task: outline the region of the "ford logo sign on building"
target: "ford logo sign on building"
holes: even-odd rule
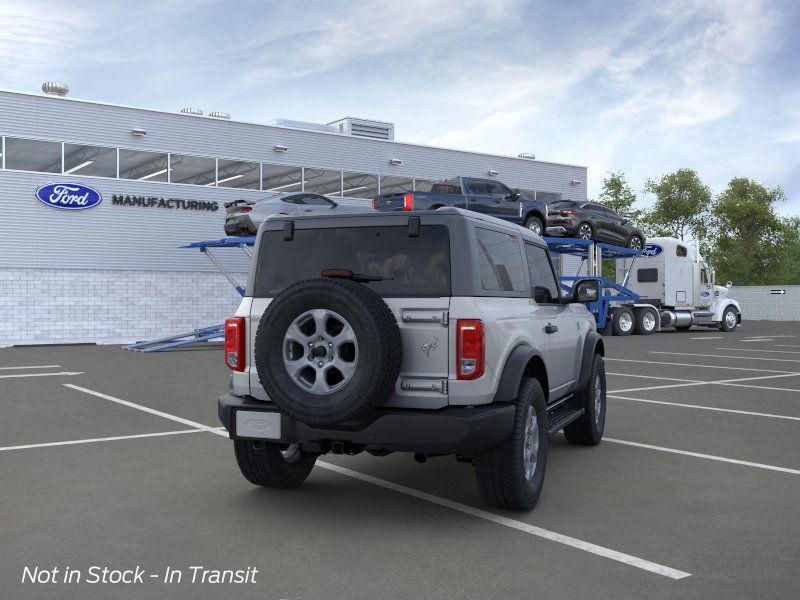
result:
[[[653,257],[657,256],[663,252],[663,247],[657,244],[647,244],[642,252],[642,255],[648,257]]]
[[[36,198],[45,205],[64,210],[80,210],[94,207],[102,201],[102,195],[97,191],[90,187],[79,184],[56,183],[40,186],[35,193]]]

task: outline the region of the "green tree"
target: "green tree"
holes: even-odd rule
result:
[[[657,180],[649,180],[645,183],[644,192],[655,195],[655,201],[651,209],[646,212],[643,219],[645,226],[655,235],[676,237],[683,240],[704,238],[706,231],[705,221],[712,197],[710,189],[704,185],[694,170],[684,168],[663,176]]]
[[[800,251],[797,219],[782,219],[776,213],[775,204],[785,200],[784,192],[780,187],[770,188],[744,177],[739,177],[731,180],[725,190],[716,197],[711,208],[711,223],[710,250],[707,257],[716,268],[719,282],[730,280],[739,285],[756,285],[786,283],[797,278],[797,266],[789,261],[791,253],[797,256]]]
[[[643,215],[643,211],[633,206],[637,200],[636,196],[626,179],[624,172],[608,172],[603,184],[603,188],[599,198],[599,202],[615,211],[638,226]]]

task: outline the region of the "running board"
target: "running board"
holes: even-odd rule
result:
[[[575,408],[568,403],[563,403],[547,411],[547,418],[548,430],[550,434],[556,433],[575,420],[582,416],[585,412],[583,408]]]

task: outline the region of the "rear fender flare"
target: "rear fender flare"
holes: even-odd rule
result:
[[[590,331],[587,335],[584,344],[582,353],[581,368],[576,390],[583,390],[588,383],[590,373],[595,353],[604,356],[604,344],[601,336],[596,331]]]
[[[505,403],[514,401],[517,396],[522,379],[532,359],[538,358],[544,366],[543,357],[541,353],[529,345],[524,343],[515,347],[509,355],[502,372],[493,401],[497,403]],[[543,391],[546,397],[550,394],[547,385],[543,385]],[[547,378],[546,370],[543,374],[546,382]]]

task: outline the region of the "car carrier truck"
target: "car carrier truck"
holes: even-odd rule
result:
[[[683,331],[695,326],[715,327],[727,332],[735,330],[742,322],[741,310],[738,302],[730,297],[730,282],[725,286],[716,285],[714,271],[702,258],[696,249],[676,238],[664,237],[660,238],[648,238],[646,246],[640,256],[616,260],[616,282],[639,297],[636,306],[651,305],[658,317],[656,323],[647,318],[647,330],[636,333],[651,333],[663,327],[671,327]],[[610,320],[616,323],[615,332],[629,333],[639,322],[634,320],[632,307],[622,304],[611,308]]]

